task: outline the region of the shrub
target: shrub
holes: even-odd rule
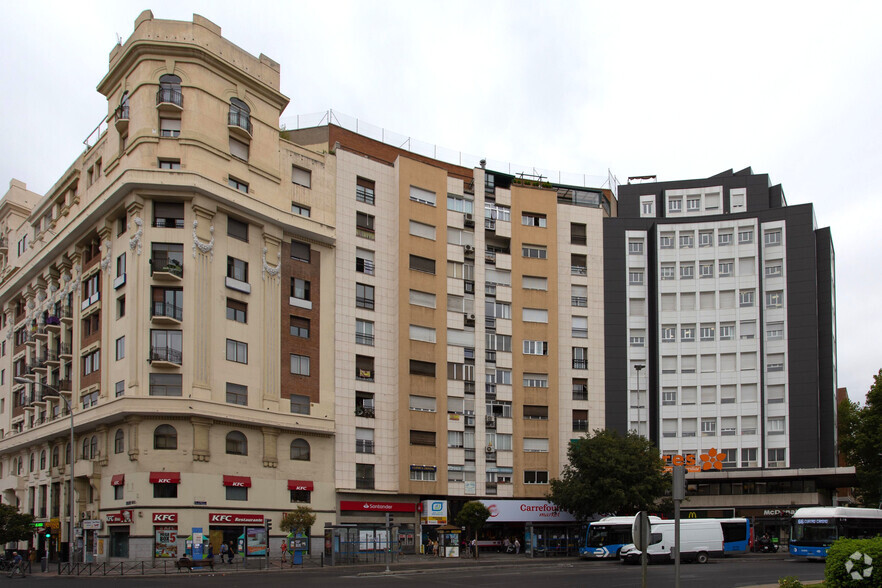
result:
[[[882,537],[877,537],[873,539],[839,539],[830,548],[826,559],[825,574],[825,587],[830,588],[844,588],[848,587],[865,588],[882,588]],[[872,572],[869,578],[865,578],[861,574],[872,565]],[[864,554],[872,559],[872,563],[867,565],[864,559]],[[857,573],[861,575],[860,580],[853,579],[852,573]],[[851,557],[856,554],[862,554],[857,557]]]
[[[800,582],[796,576],[788,576],[783,578],[779,579],[779,588],[804,588],[804,585]]]

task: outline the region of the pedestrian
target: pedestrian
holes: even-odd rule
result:
[[[28,556],[28,560],[32,565],[37,562],[38,558],[38,555],[36,550],[32,547],[30,548],[29,549]]]
[[[9,578],[14,578],[16,574],[20,574],[23,579],[25,575],[23,568],[22,569],[23,560],[21,556],[16,550],[13,554],[12,565],[10,571],[8,575]]]
[[[235,553],[235,546],[233,541],[229,541],[228,560],[228,564],[232,564],[233,562],[234,557]]]
[[[229,552],[229,548],[226,543],[222,542],[221,545],[220,549],[221,563],[225,563],[224,562],[228,557]]]
[[[288,546],[285,539],[283,538],[281,542],[280,548],[281,552],[281,561],[286,563],[287,559],[287,554]]]
[[[520,552],[521,545],[519,539],[516,537],[514,541],[515,550],[515,554],[519,554]]]
[[[473,538],[470,543],[469,554],[469,555],[473,557],[476,556],[477,552],[477,543],[475,538]]]
[[[212,543],[209,542],[208,547],[207,555],[207,559],[214,561],[213,560],[214,556]]]

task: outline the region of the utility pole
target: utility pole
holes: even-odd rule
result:
[[[681,502],[685,497],[685,465],[677,465],[673,467],[673,481],[672,496],[674,504],[675,528],[675,547],[674,545],[675,558],[674,562],[675,568],[675,588],[680,588],[680,525],[681,521],[680,512]]]

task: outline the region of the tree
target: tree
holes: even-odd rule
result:
[[[478,501],[468,501],[462,508],[455,518],[457,524],[472,531],[475,539],[475,558],[478,558],[477,538],[479,532],[484,525],[491,514],[488,508]]]
[[[279,525],[282,530],[287,532],[302,533],[306,533],[310,527],[314,524],[317,518],[313,511],[310,507],[301,505],[297,507],[293,510],[284,514]]]
[[[877,508],[882,500],[882,369],[874,377],[874,383],[867,393],[864,406],[846,399],[839,404],[838,420],[839,428],[839,447],[848,464],[855,466],[858,483],[856,494],[861,506]]]
[[[580,439],[570,444],[568,451],[568,463],[564,468],[561,479],[551,479],[549,501],[582,520],[588,520],[596,513],[632,514],[642,510],[650,510],[656,502],[671,486],[671,476],[664,472],[664,466],[657,447],[651,441],[631,431],[624,436],[613,430],[594,430],[593,436]]]
[[[9,542],[23,541],[32,537],[34,530],[32,524],[35,518],[30,514],[23,514],[19,512],[17,508],[7,504],[0,504],[0,544],[4,545]]]

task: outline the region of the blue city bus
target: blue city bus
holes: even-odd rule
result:
[[[607,517],[590,523],[586,532],[585,542],[580,548],[580,557],[588,559],[618,559],[621,548],[625,545],[633,543],[632,528],[635,516],[619,516]],[[661,518],[649,516],[650,523],[659,522]]]
[[[724,540],[724,555],[736,553],[747,553],[750,549],[753,540],[751,527],[749,519],[743,518],[714,518],[712,519],[697,519],[700,520],[709,520],[719,522],[722,529]]]
[[[876,509],[833,507],[810,507],[798,509],[791,519],[791,527],[789,549],[791,555],[799,557],[825,559],[830,546],[839,538],[872,538],[882,535],[882,510]]]

